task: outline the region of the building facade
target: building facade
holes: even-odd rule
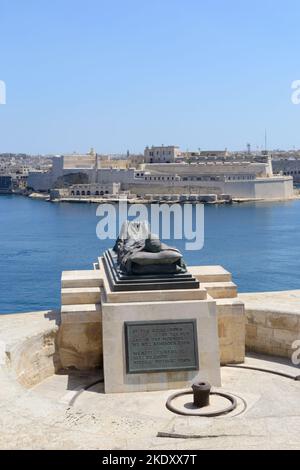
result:
[[[118,195],[120,191],[120,183],[109,183],[105,184],[95,183],[90,184],[83,184],[73,185],[68,188],[68,192],[70,196],[105,196],[112,195],[110,196]]]
[[[0,175],[0,194],[8,194],[12,193],[13,185],[11,176],[8,176]]]
[[[300,183],[300,158],[298,159],[283,159],[273,160],[273,169],[274,173],[281,174],[284,176],[292,176],[295,183]]]
[[[36,190],[50,191],[50,189],[77,186],[73,196],[77,196],[77,191],[91,192],[85,195],[98,195],[95,191],[103,192],[100,186],[97,190],[95,185],[107,185],[120,184],[120,191],[128,191],[139,196],[143,196],[151,194],[225,194],[230,195],[234,198],[247,199],[287,199],[293,197],[293,178],[289,175],[273,175],[271,158],[263,162],[232,161],[228,162],[221,161],[189,163],[176,163],[176,156],[179,152],[178,146],[145,148],[145,160],[151,160],[146,163],[139,165],[140,169],[128,168],[101,167],[101,159],[95,154],[79,155],[75,154],[54,158],[52,170],[46,173],[38,172],[30,173],[28,179],[28,186]],[[104,190],[104,194],[115,194],[112,188]]]
[[[180,151],[179,147],[175,146],[165,146],[161,145],[163,146],[158,146],[146,147],[144,153],[144,158],[145,162],[150,164],[155,163],[174,163],[179,155]]]

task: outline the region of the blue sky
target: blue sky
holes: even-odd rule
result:
[[[7,105],[0,105],[0,152],[56,153],[88,150],[93,145],[98,152],[141,152],[146,144],[178,144],[184,149],[215,148],[243,149],[249,141],[254,149],[264,143],[264,129],[268,128],[269,146],[273,148],[300,147],[300,107],[291,103],[291,82],[300,78],[299,46],[300,42],[300,2],[295,0],[86,0],[0,0],[0,79],[5,81],[7,89]]]

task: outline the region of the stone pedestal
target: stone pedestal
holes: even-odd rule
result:
[[[197,320],[197,325],[201,325],[198,335],[205,335],[205,318],[210,318],[218,323],[219,360],[220,364],[243,362],[245,353],[245,314],[243,302],[237,298],[237,287],[232,281],[230,273],[220,266],[197,266],[188,268],[189,272],[200,282],[200,289],[190,289],[162,290],[139,292],[132,292],[128,291],[116,292],[111,291],[102,263],[102,258],[99,258],[93,270],[79,271],[67,271],[62,273],[62,293],[61,324],[58,332],[57,341],[61,364],[63,368],[73,367],[80,369],[88,369],[103,366],[103,354],[105,363],[113,364],[105,350],[106,331],[102,332],[102,319],[104,330],[113,328],[111,315],[107,312],[119,312],[115,318],[116,324],[115,334],[120,334],[120,322],[131,321],[136,319],[142,321],[144,311],[147,321],[159,317],[173,320],[183,318],[187,318],[184,312],[189,311],[189,318]],[[187,384],[193,375],[190,370],[188,374],[181,371],[177,375],[178,383]],[[205,339],[199,338],[199,352],[206,343]],[[200,371],[204,370],[200,352]],[[114,336],[112,332],[110,338],[113,343]],[[124,348],[124,340],[122,335],[122,348]],[[165,376],[170,376],[168,371]]]
[[[100,267],[103,274],[103,285],[101,302],[102,308],[103,350],[104,384],[106,393],[163,390],[189,387],[195,380],[205,380],[216,386],[221,386],[216,304],[213,299],[207,297],[207,291],[201,287],[191,289],[159,290],[113,292],[102,259],[99,259]],[[128,335],[127,330],[133,324],[137,333],[134,338]],[[160,358],[156,348],[160,348]],[[152,335],[151,342],[148,335]]]
[[[105,393],[163,390],[181,388],[186,388],[196,380],[206,380],[216,386],[220,386],[220,369],[217,325],[216,302],[212,300],[178,301],[108,303],[104,301],[102,305],[103,345]],[[155,320],[166,321],[171,325],[174,320],[195,320],[196,328],[196,341],[199,359],[197,370],[183,370],[134,373],[128,373],[126,361],[125,322],[147,322],[151,325]]]

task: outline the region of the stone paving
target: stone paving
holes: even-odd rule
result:
[[[166,409],[165,402],[172,391],[117,394],[103,394],[103,383],[98,383],[87,390],[83,389],[101,378],[101,371],[95,371],[91,373],[71,371],[53,375],[31,389],[26,389],[16,382],[4,366],[0,371],[0,449],[7,449],[198,449],[300,449],[300,382],[263,372],[237,368],[222,367],[222,390],[230,392],[244,399],[247,404],[246,411],[239,400],[239,407],[231,414],[216,418],[187,417],[176,415]],[[300,374],[300,369],[291,365],[287,360],[252,355],[247,357],[245,364],[287,372],[295,376]]]

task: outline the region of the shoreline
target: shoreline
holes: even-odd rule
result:
[[[180,203],[214,205],[227,204],[225,205],[252,203],[265,203],[290,202],[300,199],[300,193],[289,198],[272,198],[268,199],[260,198],[262,199],[248,198],[233,198],[229,200],[222,199],[214,201],[193,201],[195,200],[180,201],[179,199],[169,200],[160,199],[154,200],[142,198],[127,198],[126,200],[128,204],[171,204]],[[51,199],[49,194],[36,193],[32,193],[28,195],[24,194],[16,193],[16,195],[20,195],[31,199],[42,200],[47,202],[56,203],[98,204],[111,203],[118,203],[123,199],[112,197],[113,198],[85,197],[77,197],[59,198]]]

